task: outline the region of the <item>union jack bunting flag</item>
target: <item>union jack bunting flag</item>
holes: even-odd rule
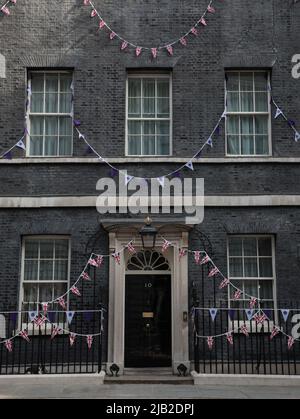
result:
[[[169,46],[166,47],[168,48],[166,48],[169,54],[169,55],[173,56],[173,48],[170,44]]]
[[[76,335],[74,333],[70,333],[69,338],[70,346],[72,347],[74,344],[76,339]]]
[[[93,336],[88,335],[87,337],[87,341],[88,349],[90,350],[92,346],[93,342]]]
[[[271,340],[280,333],[280,329],[276,326],[274,326],[274,327],[271,334],[270,338]]]
[[[219,287],[219,289],[223,289],[224,288],[230,284],[230,280],[228,278],[224,278],[224,279],[221,283]]]
[[[240,331],[246,336],[248,337],[249,335],[249,333],[246,325],[244,325],[240,327]]]
[[[170,241],[164,240],[164,242],[162,246],[162,251],[163,253],[170,247],[171,243],[169,242]]]
[[[99,29],[103,29],[106,25],[106,23],[102,20],[100,20],[99,25]]]
[[[185,37],[182,37],[180,40],[181,45],[186,46],[187,45],[187,41]]]
[[[91,13],[91,17],[93,17],[97,16],[97,12],[94,8]]]
[[[48,305],[50,304],[46,303],[42,303],[42,307],[44,315],[46,316],[48,311]]]
[[[234,294],[233,298],[235,301],[240,300],[242,293],[242,291],[241,290],[237,290]]]
[[[202,17],[200,20],[200,22],[203,26],[207,26],[206,20]]]
[[[252,297],[250,301],[249,305],[251,309],[254,309],[257,303],[257,298],[253,297]]]
[[[54,326],[52,330],[51,336],[51,340],[52,340],[62,331],[61,328],[60,328],[56,326]]]
[[[215,13],[216,12],[215,8],[210,5],[209,5],[207,9],[207,11],[211,13]]]
[[[128,250],[132,255],[135,254],[136,254],[136,250],[133,244],[133,242],[129,242],[131,243],[128,243],[126,247]]]
[[[12,352],[13,350],[13,344],[12,340],[8,340],[5,342],[5,346],[8,351],[8,352]]]
[[[84,0],[84,5],[89,5],[90,4],[90,0]]]
[[[74,286],[71,288],[71,292],[75,295],[80,297],[81,295],[80,291],[79,290],[76,286]]]
[[[179,260],[186,255],[187,252],[186,249],[179,249]]]
[[[112,40],[116,37],[116,33],[114,32],[110,32],[109,36],[110,38],[110,40]]]
[[[121,50],[125,50],[128,46],[128,42],[127,41],[123,41],[121,45]]]
[[[211,259],[210,258],[207,254],[204,258],[203,257],[200,263],[200,265],[207,264],[209,262],[210,262]]]
[[[211,351],[213,349],[214,343],[214,338],[212,337],[208,337],[207,340],[208,347]]]
[[[233,345],[234,341],[233,342],[233,337],[232,332],[228,332],[226,335],[226,338],[229,344],[232,345]]]
[[[254,319],[259,326],[261,324],[262,325],[267,319],[266,315],[263,313],[264,314],[259,314],[257,313],[254,317]]]
[[[8,7],[4,6],[1,8],[1,10],[5,15],[9,16],[10,15],[10,11]]]
[[[219,273],[219,269],[216,267],[215,267],[209,272],[208,277],[213,277]]]
[[[96,259],[90,258],[88,263],[92,266],[97,267],[95,268],[100,268],[103,262],[103,256],[100,256],[100,255],[95,258]]]
[[[198,35],[198,29],[197,31],[196,27],[194,27],[191,29],[191,33],[196,36]]]
[[[19,336],[21,337],[28,342],[30,342],[30,339],[29,339],[27,330],[22,330],[24,331],[20,331]]]
[[[194,254],[194,259],[196,264],[200,264],[201,260],[201,252],[199,251],[195,251],[193,252]]]
[[[83,272],[81,276],[84,280],[91,280],[90,276],[85,272]]]
[[[158,52],[157,48],[151,48],[151,51],[153,58],[157,58],[157,52]]]
[[[60,306],[65,310],[67,309],[66,303],[63,297],[60,297],[57,301]]]
[[[291,350],[294,345],[295,341],[295,339],[291,336],[289,336],[288,339],[288,349]]]
[[[121,260],[120,253],[118,252],[114,253],[113,252],[112,256],[117,264],[120,265]]]
[[[139,57],[142,51],[142,48],[141,47],[137,47],[135,53],[137,57]]]
[[[36,317],[33,321],[34,324],[39,327],[43,326],[46,323],[47,319],[43,316],[39,316],[41,317]]]

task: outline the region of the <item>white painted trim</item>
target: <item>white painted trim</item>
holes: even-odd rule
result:
[[[0,197],[0,208],[60,208],[75,207],[80,208],[89,207],[96,207],[97,196],[52,196],[48,197],[36,196],[31,197]],[[242,195],[236,196],[231,195],[227,196],[204,196],[205,207],[255,207],[259,206],[266,207],[289,206],[300,206],[300,195]],[[171,196],[171,206],[174,205],[174,198]],[[124,196],[121,199],[122,208],[124,205]],[[116,203],[117,205],[119,201],[119,197],[115,197]],[[160,196],[160,203],[162,202]]]
[[[239,157],[201,158],[200,160],[194,159],[193,162],[196,165],[211,164],[244,164],[248,163],[255,164],[279,163],[286,164],[300,164],[300,157],[243,157],[237,156]],[[106,163],[102,162],[97,158],[83,157],[27,157],[25,158],[17,158],[10,160],[1,159],[0,164],[8,164],[12,165],[19,164],[96,164],[101,164],[106,165]],[[107,158],[106,161],[111,164],[136,164],[171,163],[186,163],[189,157],[184,158],[178,157],[142,157],[132,157],[116,158],[118,157]]]

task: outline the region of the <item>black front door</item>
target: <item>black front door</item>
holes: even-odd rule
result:
[[[168,367],[172,365],[171,344],[171,275],[129,275],[126,276],[125,325],[125,367],[130,368],[161,367]]]

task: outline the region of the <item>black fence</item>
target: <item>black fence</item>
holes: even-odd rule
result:
[[[87,311],[76,311],[71,323],[67,319],[66,312],[58,311],[48,311],[47,316],[48,321],[40,326],[36,324],[39,320],[32,321],[28,312],[0,313],[0,374],[56,374],[95,373],[100,372],[102,367],[103,337],[103,326],[104,310],[89,310]],[[70,341],[71,332],[76,334],[73,346]],[[29,342],[18,334],[24,330],[26,338],[28,335]],[[12,345],[9,352],[7,346]],[[43,316],[40,312],[38,319]],[[92,339],[86,338],[92,335]],[[88,340],[90,345],[89,349]]]
[[[198,373],[217,374],[249,374],[300,375],[300,306],[294,303],[284,302],[278,302],[276,310],[264,308],[260,310],[256,307],[252,315],[246,308],[228,309],[228,302],[224,301],[214,305],[210,301],[203,307],[193,308],[192,321],[194,344],[194,357],[195,369]],[[210,309],[212,307],[217,308],[216,316],[213,321]],[[281,309],[287,309],[285,321]],[[264,317],[254,319],[256,314]],[[275,336],[271,339],[271,334],[275,330]],[[207,337],[214,337],[209,343]],[[289,339],[291,344],[288,348]],[[229,332],[229,336],[225,335]]]

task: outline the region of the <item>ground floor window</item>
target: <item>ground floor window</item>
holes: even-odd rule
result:
[[[274,308],[275,296],[275,242],[273,236],[234,236],[228,237],[228,274],[230,279],[233,284],[247,294],[258,298],[262,300],[261,308]],[[229,286],[229,297],[230,307],[235,308],[249,308],[249,297],[242,295],[240,299],[234,300],[235,289]]]
[[[67,237],[54,236],[48,237],[33,236],[24,238],[22,252],[22,267],[21,298],[21,309],[25,311],[38,310],[38,303],[51,301],[65,293],[68,288],[70,272],[70,239]],[[59,306],[55,303],[51,309],[59,310]]]

